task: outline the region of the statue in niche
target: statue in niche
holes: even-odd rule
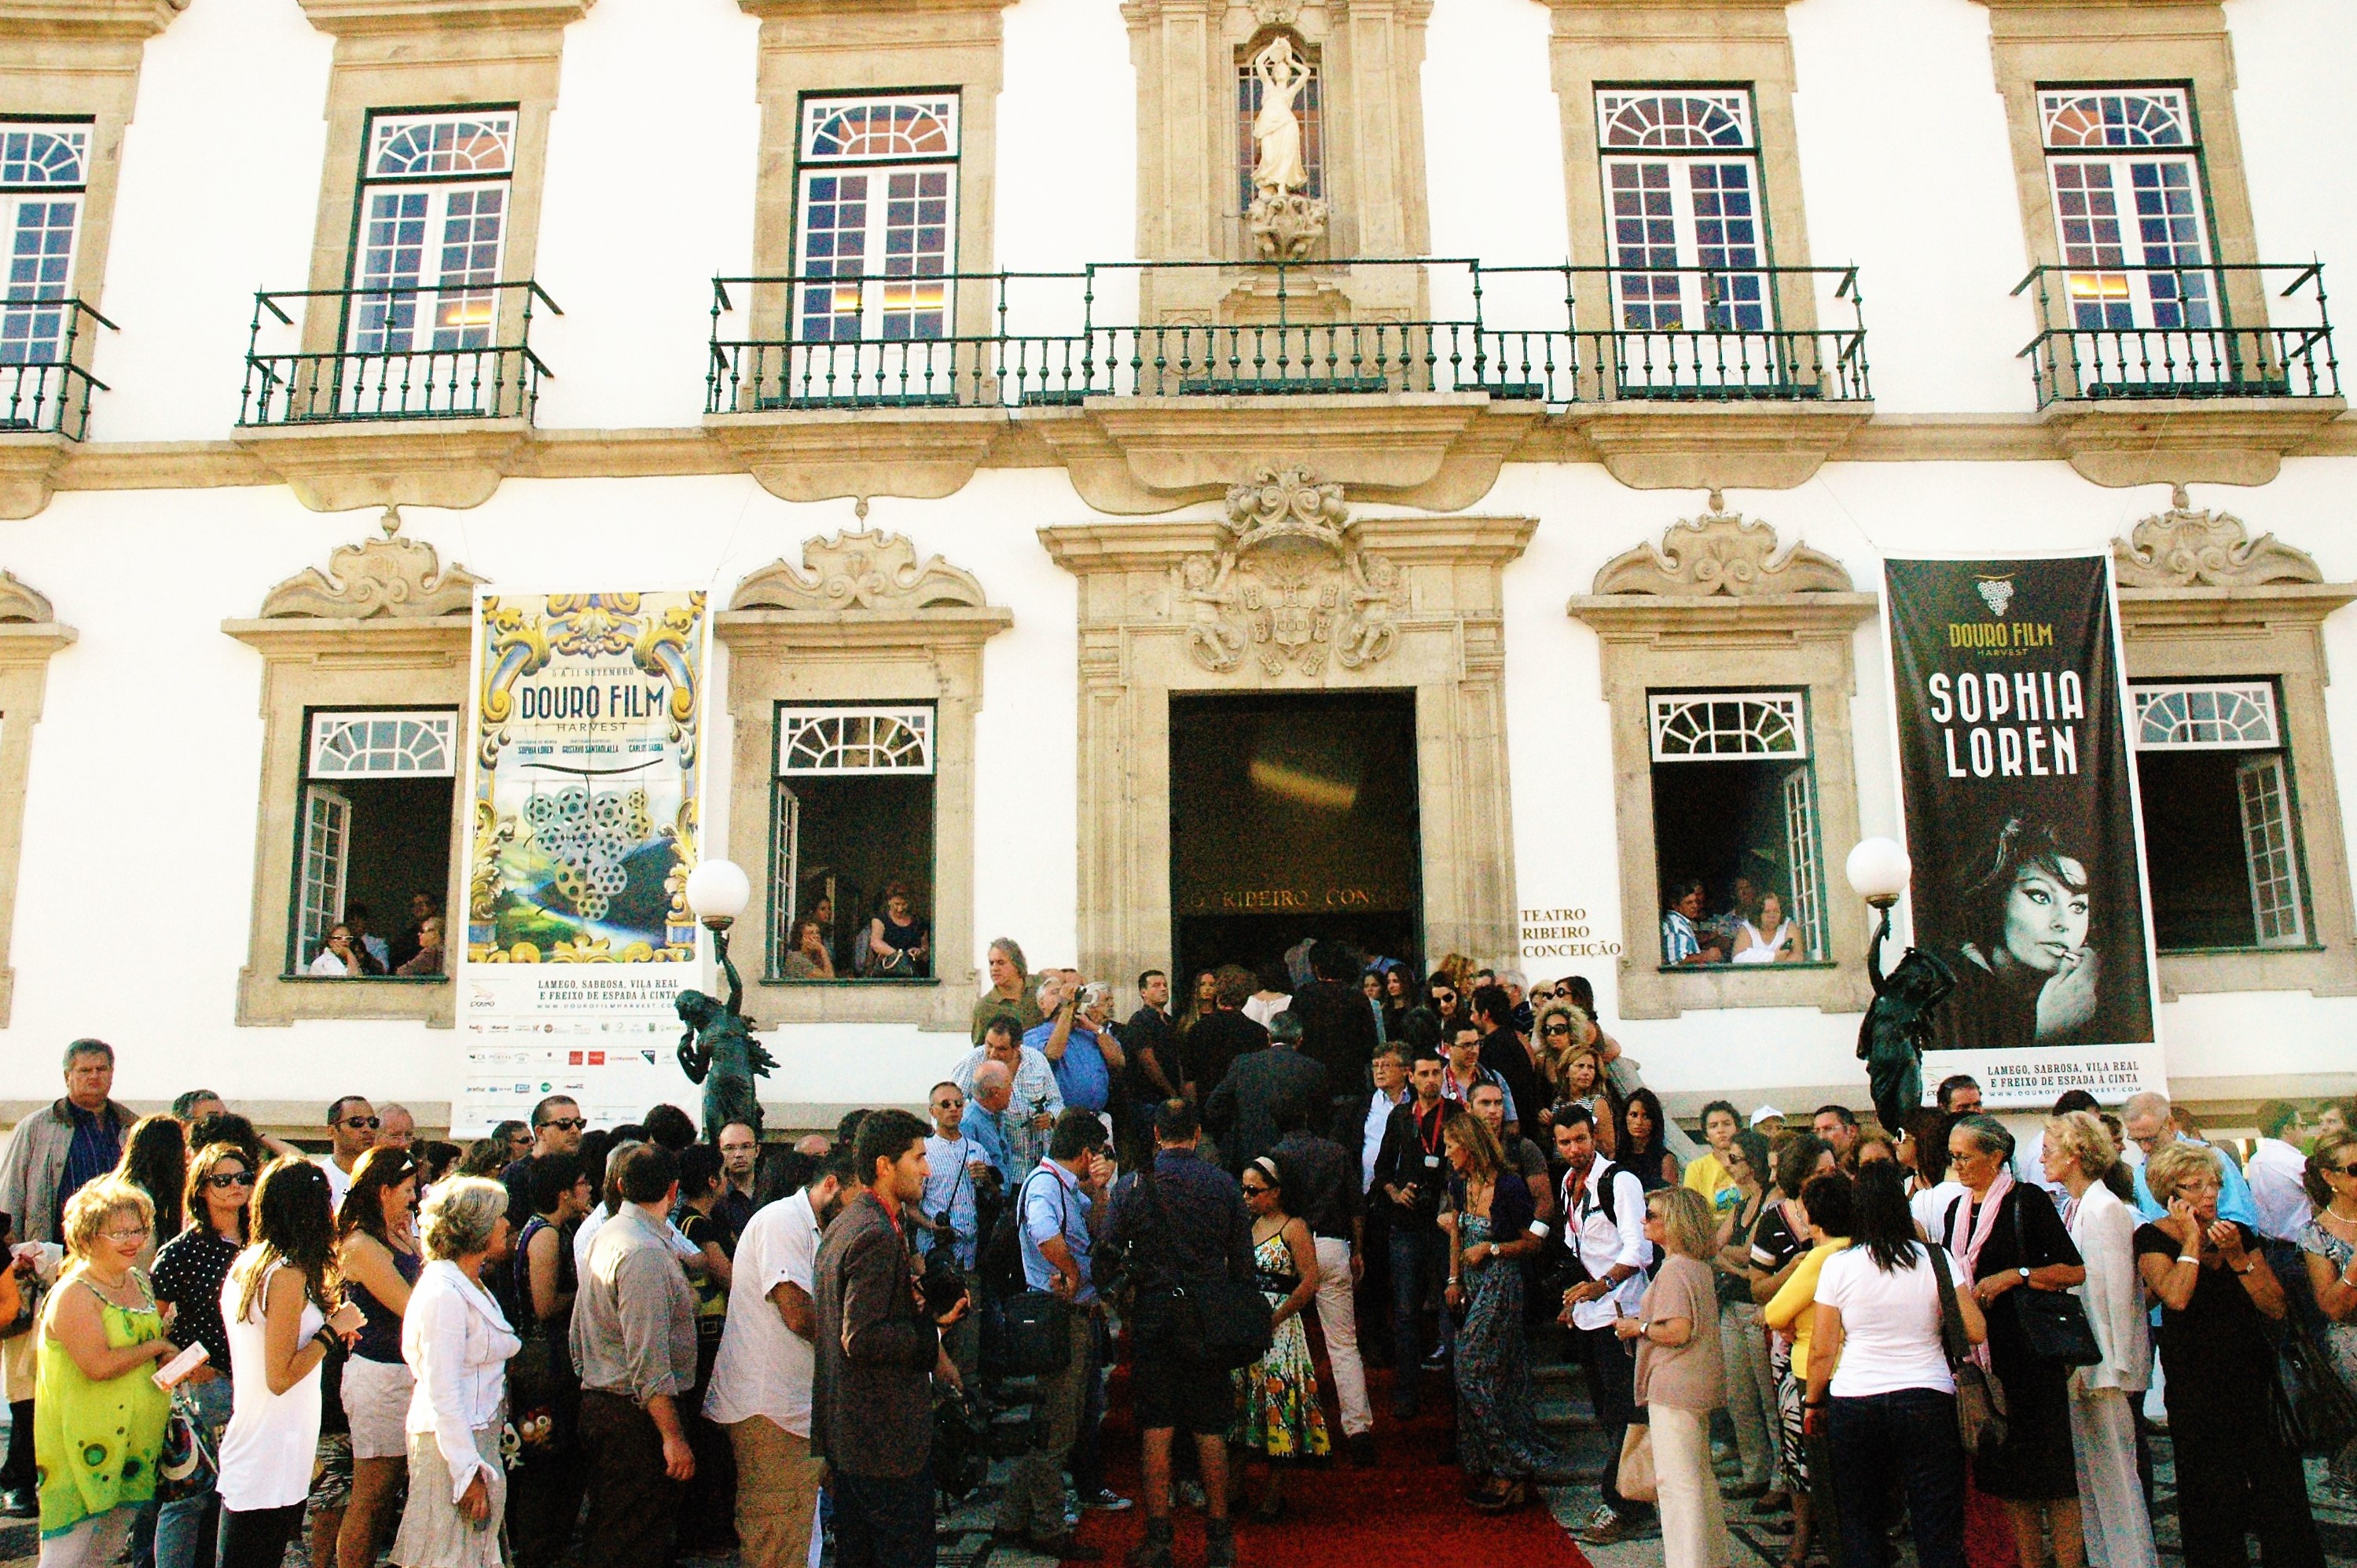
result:
[[[1328,204],[1306,194],[1308,179],[1301,120],[1294,105],[1313,76],[1311,66],[1299,56],[1288,36],[1279,33],[1253,58],[1252,71],[1259,86],[1259,106],[1251,130],[1258,151],[1252,178],[1254,191],[1246,221],[1261,256],[1275,260],[1300,260],[1326,230]]]

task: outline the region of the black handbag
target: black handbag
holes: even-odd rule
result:
[[[2016,1305],[2017,1319],[2032,1357],[2071,1368],[2097,1365],[2103,1357],[2082,1300],[2071,1291],[2046,1291],[2025,1285],[2007,1293]],[[2023,1197],[2016,1195],[2011,1209],[2018,1257],[2026,1263],[2029,1256],[2021,1214]]]
[[[2276,1377],[2268,1392],[2269,1412],[2276,1434],[2285,1447],[2296,1453],[2332,1454],[2357,1434],[2357,1399],[2340,1375],[2330,1356],[2307,1327],[2294,1320],[2282,1326],[2276,1342]]]
[[[1007,1299],[1002,1305],[998,1370],[1009,1377],[1049,1377],[1064,1371],[1072,1353],[1072,1315],[1071,1305],[1062,1298],[1046,1291],[1025,1291]]]
[[[1222,1280],[1178,1287],[1177,1292],[1182,1342],[1203,1364],[1229,1370],[1254,1365],[1268,1352],[1274,1338],[1274,1310],[1254,1282]]]

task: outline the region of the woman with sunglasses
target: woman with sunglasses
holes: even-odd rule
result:
[[[403,1317],[425,1262],[414,1230],[418,1185],[416,1167],[404,1149],[382,1145],[363,1155],[339,1215],[338,1270],[347,1301],[360,1309],[364,1321],[342,1375],[340,1393],[352,1444],[353,1482],[336,1544],[339,1568],[373,1568],[379,1540],[407,1470],[406,1419],[415,1383],[401,1348]]]
[[[200,1441],[208,1453],[216,1454],[231,1414],[231,1348],[221,1314],[221,1287],[230,1268],[247,1240],[249,1208],[254,1184],[253,1166],[242,1146],[224,1141],[200,1148],[188,1173],[185,1205],[190,1224],[157,1252],[153,1278],[156,1297],[175,1308],[175,1332],[181,1340],[203,1345],[209,1359],[184,1381],[194,1405]],[[201,1488],[162,1503],[158,1515],[154,1547],[156,1568],[187,1568],[196,1560],[203,1523],[216,1496],[210,1474]]]
[[[166,1335],[171,1320],[134,1263],[152,1232],[153,1209],[145,1192],[112,1174],[85,1184],[66,1204],[62,1219],[68,1266],[42,1312],[34,1412],[36,1461],[40,1480],[40,1563],[47,1568],[107,1568],[115,1563],[153,1498],[170,1399],[149,1374],[179,1349]]]
[[[1731,1498],[1762,1498],[1760,1514],[1781,1511],[1788,1503],[1781,1493],[1769,1497],[1781,1430],[1775,1376],[1760,1305],[1751,1295],[1751,1251],[1755,1230],[1767,1208],[1772,1166],[1768,1140],[1747,1129],[1736,1129],[1715,1158],[1735,1190],[1736,1203],[1718,1219],[1714,1273],[1719,1306],[1718,1335],[1727,1382],[1727,1405],[1740,1462],[1740,1480],[1727,1495]]]
[[[1265,1461],[1265,1483],[1254,1515],[1270,1523],[1283,1515],[1282,1465],[1329,1455],[1330,1440],[1319,1399],[1317,1375],[1301,1316],[1316,1295],[1320,1276],[1314,1242],[1305,1220],[1287,1212],[1278,1162],[1265,1155],[1245,1166],[1240,1176],[1245,1206],[1251,1217],[1254,1280],[1275,1312],[1272,1346],[1257,1362],[1234,1372],[1238,1413],[1230,1436],[1231,1446]]]
[[[2304,1184],[2316,1213],[2297,1235],[2318,1306],[2328,1322],[2324,1340],[2342,1380],[2357,1390],[2357,1133],[2342,1131],[2319,1133],[2307,1162]],[[2341,1446],[2330,1461],[2330,1478],[2335,1492],[2344,1499],[2357,1493],[2357,1438]]]
[[[1539,1251],[1533,1195],[1523,1176],[1511,1167],[1489,1124],[1478,1116],[1450,1113],[1442,1129],[1451,1176],[1440,1221],[1451,1250],[1445,1305],[1462,1316],[1456,1330],[1454,1357],[1458,1454],[1469,1504],[1481,1512],[1500,1513],[1526,1505],[1535,1478],[1561,1468],[1563,1462],[1536,1424],[1524,1316],[1523,1261]]]

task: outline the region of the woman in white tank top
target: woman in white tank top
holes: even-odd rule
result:
[[[1785,916],[1781,896],[1770,891],[1761,897],[1758,923],[1749,920],[1739,921],[1737,949],[1730,961],[1737,964],[1759,964],[1792,960],[1798,956],[1797,928]]]
[[[223,1512],[219,1568],[278,1568],[301,1517],[310,1486],[321,1418],[321,1369],[331,1336],[347,1339],[360,1330],[361,1314],[349,1304],[325,1311],[327,1271],[333,1254],[333,1224],[327,1181],[319,1167],[299,1158],[275,1161],[264,1173],[253,1200],[253,1242],[233,1262],[221,1288],[222,1316],[231,1353],[233,1413],[220,1444],[218,1489]]]

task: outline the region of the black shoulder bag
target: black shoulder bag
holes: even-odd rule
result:
[[[2081,1298],[2071,1290],[2049,1291],[2023,1285],[2009,1292],[2028,1348],[2037,1359],[2072,1368],[2097,1365],[2103,1355]],[[2012,1199],[2012,1222],[2019,1259],[2026,1265],[2029,1260],[2021,1212],[2025,1200],[2019,1189]]]
[[[1071,1304],[1050,1291],[1027,1289],[1007,1297],[1001,1309],[1001,1370],[1009,1377],[1046,1377],[1059,1374],[1069,1365],[1072,1351],[1072,1315]],[[1012,1222],[1018,1228],[1026,1223],[1022,1212],[1029,1182],[1043,1173],[1037,1168],[1017,1193],[1012,1208]],[[1060,1182],[1057,1181],[1060,1203],[1066,1202]]]
[[[1969,1455],[1979,1456],[2002,1447],[2007,1436],[2007,1407],[2001,1381],[1970,1359],[1971,1348],[1963,1323],[1955,1283],[1949,1273],[1945,1249],[1933,1243],[1925,1245],[1937,1282],[1940,1298],[1943,1346],[1956,1386],[1957,1417],[1962,1444]]]
[[[1201,1363],[1226,1370],[1252,1366],[1268,1352],[1274,1338],[1274,1310],[1250,1275],[1240,1281],[1229,1278],[1172,1285],[1169,1329],[1174,1348]],[[1140,1172],[1139,1181],[1151,1198],[1159,1226],[1167,1242],[1168,1218],[1157,1184],[1147,1170]]]

